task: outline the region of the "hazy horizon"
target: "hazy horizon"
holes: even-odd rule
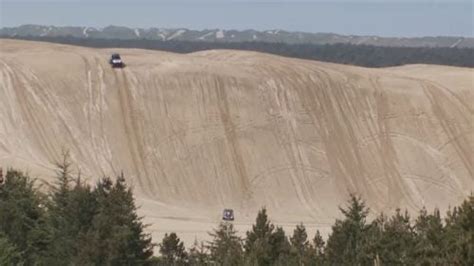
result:
[[[332,2],[310,1],[264,1],[260,2],[228,1],[215,2],[195,0],[177,2],[159,1],[155,2],[122,0],[113,2],[109,0],[87,1],[72,0],[68,1],[22,1],[0,0],[0,27],[12,27],[28,24],[63,26],[81,26],[101,28],[111,25],[139,28],[184,28],[198,30],[209,29],[244,30],[248,29],[267,30],[279,29],[289,31],[333,33],[347,35],[373,35],[385,37],[461,36],[473,38],[473,3],[469,1],[419,1],[415,2],[382,0],[376,1],[338,1]]]

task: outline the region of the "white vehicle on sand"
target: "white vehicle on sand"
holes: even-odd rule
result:
[[[109,62],[109,63],[112,67],[113,68],[124,68],[125,66],[125,65],[120,56],[118,53],[113,53],[115,54],[112,54],[110,59]]]

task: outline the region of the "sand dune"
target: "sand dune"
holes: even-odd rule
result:
[[[221,210],[226,207],[235,209],[237,229],[246,230],[260,207],[266,206],[275,222],[289,228],[302,221],[312,230],[316,228],[327,229],[339,214],[337,207],[345,201],[349,192],[361,193],[374,211],[389,211],[398,206],[414,211],[424,206],[445,208],[458,203],[474,189],[474,132],[473,127],[474,69],[420,65],[380,69],[372,69],[292,59],[250,52],[228,51],[208,51],[185,55],[130,49],[93,49],[26,41],[0,40],[0,165],[19,167],[47,182],[63,150],[69,150],[78,169],[93,182],[96,177],[124,172],[133,186],[151,231],[158,237],[165,231],[178,231],[188,242],[204,236],[219,221]],[[106,61],[111,52],[120,52],[128,67],[122,70],[112,70]]]

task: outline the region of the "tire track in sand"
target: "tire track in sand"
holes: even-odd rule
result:
[[[131,94],[129,83],[125,69],[112,69],[116,82],[122,120],[127,142],[127,146],[129,151],[135,173],[138,175],[137,178],[139,185],[143,192],[149,196],[153,196],[154,186],[150,180],[144,159],[144,152],[141,134],[139,132],[139,127],[136,114],[133,108],[133,100]]]
[[[453,104],[447,105],[450,103],[449,98],[441,89],[430,83],[421,80],[420,83],[423,88],[424,92],[431,104],[431,107],[435,116],[443,129],[445,134],[448,136],[448,139],[452,140],[451,144],[456,151],[464,166],[471,178],[474,178],[474,157],[470,143],[464,136],[466,135],[461,134],[464,130],[460,128],[456,123],[451,123],[451,112],[448,108],[453,108],[457,106]],[[469,123],[469,118],[464,119]],[[472,131],[472,123],[470,127]]]
[[[214,78],[216,92],[218,99],[218,106],[221,119],[224,129],[225,136],[230,149],[231,155],[233,159],[235,169],[239,177],[239,190],[241,191],[241,195],[247,195],[250,188],[249,179],[243,156],[236,132],[235,126],[231,118],[230,106],[226,90],[228,89],[222,84],[222,80],[218,77]],[[244,197],[241,202],[244,205],[248,202]],[[229,87],[233,89],[233,86]],[[245,208],[245,206],[241,207]]]
[[[33,112],[35,109],[33,104],[31,98],[37,98],[31,86],[28,81],[28,78],[19,67],[16,67],[12,64],[2,61],[4,66],[4,72],[11,80],[13,85],[16,85],[14,91],[18,106],[22,114],[22,120],[28,127],[32,133],[27,135],[32,139],[32,143],[36,144],[47,160],[51,162],[55,160],[55,147],[47,140],[50,140],[43,124],[43,120],[38,118],[37,113]]]

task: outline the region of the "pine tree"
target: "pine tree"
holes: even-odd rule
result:
[[[363,236],[360,247],[361,253],[359,258],[362,264],[367,263],[373,262],[375,264],[380,262],[380,253],[382,252],[381,247],[381,240],[383,236],[384,228],[387,222],[387,218],[382,212],[377,218],[367,225],[365,230]]]
[[[359,196],[351,195],[346,209],[340,207],[340,209],[344,216],[344,220],[336,220],[336,221],[332,228],[332,232],[328,239],[325,252],[328,262],[332,265],[361,265],[370,262],[364,261],[367,257],[364,251],[364,238],[368,227],[366,223],[366,218],[370,210],[366,206],[364,201]]]
[[[70,224],[75,222],[71,214],[70,202],[69,197],[71,179],[70,172],[70,164],[65,154],[63,162],[57,164],[58,169],[57,178],[55,185],[52,189],[51,201],[49,203],[48,223],[51,236],[51,243],[49,247],[49,255],[50,259],[49,264],[58,264],[62,261],[69,265],[70,259],[74,256],[75,250],[74,242],[77,235],[72,232],[72,227],[74,227]]]
[[[161,244],[159,244],[159,248],[161,256],[162,256],[161,260],[163,265],[185,265],[187,258],[187,254],[185,250],[184,243],[179,239],[175,232],[169,234],[165,234]]]
[[[468,199],[463,202],[459,209],[459,214],[460,218],[459,221],[460,225],[464,232],[463,243],[465,251],[466,249],[464,262],[465,262],[469,265],[474,265],[474,195],[471,194]]]
[[[209,262],[209,256],[207,252],[207,248],[202,241],[199,243],[196,239],[193,245],[190,249],[189,251],[188,262],[190,266],[194,266],[207,265]]]
[[[35,189],[34,181],[19,171],[8,170],[6,174],[6,180],[0,187],[0,232],[3,236],[3,244],[10,247],[9,250],[13,251],[20,252],[22,261],[28,266],[34,263],[41,263],[47,248],[49,237],[45,228],[44,218],[45,214],[44,204],[45,200],[44,196]]]
[[[21,258],[21,254],[17,249],[9,240],[3,233],[0,233],[0,265],[23,265],[24,263]]]
[[[286,265],[286,263],[289,259],[291,247],[290,243],[287,238],[284,231],[282,227],[277,227],[275,231],[270,235],[269,243],[271,248],[270,255],[270,260],[273,265]]]
[[[221,223],[218,228],[213,231],[210,235],[213,239],[209,244],[210,258],[211,262],[218,265],[227,265],[232,266],[237,265],[241,265],[243,261],[242,241],[237,235],[237,233],[234,229],[232,224],[228,223]]]
[[[456,265],[461,265],[462,251],[462,233],[463,235],[462,229],[458,221],[459,217],[458,212],[458,207],[454,207],[453,209],[449,208],[446,214],[445,223],[445,232],[444,236],[446,245],[444,250],[446,258],[451,261]]]
[[[448,211],[446,219],[445,234],[444,233],[445,244],[445,248],[444,252],[446,257],[446,261],[450,262],[454,265],[474,265],[474,196],[470,195],[459,207],[455,207],[452,211]]]
[[[444,245],[443,240],[444,230],[439,211],[435,210],[433,214],[428,214],[427,210],[424,207],[420,212],[415,223],[415,234],[416,244],[414,248],[415,256],[416,260],[415,263],[421,265],[441,265],[449,262],[444,261],[443,255]]]
[[[325,243],[323,239],[319,230],[317,230],[314,239],[313,237],[313,242],[311,247],[310,248],[310,255],[311,265],[323,265],[325,262],[324,255]]]
[[[410,265],[414,264],[413,257],[413,251],[415,244],[414,232],[411,225],[409,213],[406,210],[404,214],[402,214],[400,209],[397,209],[394,215],[383,224],[382,233],[381,237],[378,243],[379,247],[377,254],[383,264],[394,265]]]
[[[79,244],[83,241],[81,239],[85,235],[92,226],[92,220],[97,210],[97,202],[88,185],[82,183],[80,173],[74,181],[71,175],[69,157],[65,154],[62,162],[57,164],[58,169],[56,185],[52,188],[51,200],[48,206],[49,209],[47,222],[49,231],[51,236],[51,242],[48,249],[48,264],[76,264],[80,259],[78,255],[83,246]]]
[[[272,248],[270,244],[270,238],[272,234],[274,229],[274,225],[269,221],[265,207],[258,213],[256,220],[256,224],[252,225],[252,230],[247,232],[246,236],[247,235],[244,247],[245,252],[246,256],[250,261],[248,263],[260,265],[271,265],[272,261]]]
[[[293,235],[290,239],[291,245],[291,251],[292,255],[296,260],[299,266],[300,265],[306,265],[309,263],[310,253],[310,246],[309,242],[307,238],[307,233],[305,228],[303,224],[299,224],[301,225],[297,225],[293,233]]]
[[[115,184],[108,178],[104,178],[98,182],[93,192],[98,205],[97,212],[94,216],[90,230],[81,238],[83,247],[79,255],[82,260],[81,264],[112,265],[123,265],[148,264],[153,254],[153,245],[151,242],[151,237],[143,232],[145,226],[136,212],[137,211],[131,189],[126,186],[123,175],[117,178]]]

